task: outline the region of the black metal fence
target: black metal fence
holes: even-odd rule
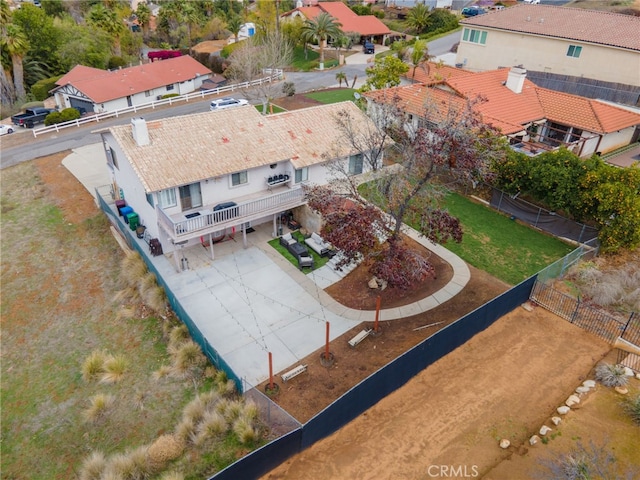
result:
[[[325,437],[333,433],[388,395],[400,387],[425,368],[463,344],[475,335],[487,328],[498,319],[529,299],[535,277],[531,277],[508,291],[439,331],[379,370],[355,386],[298,429],[292,431],[244,457],[213,476],[210,480],[227,480],[259,478],[287,459]]]
[[[578,326],[612,343],[625,331],[628,321],[615,317],[596,307],[586,304],[581,301],[555,289],[550,285],[536,281],[531,294],[531,300],[539,305]]]

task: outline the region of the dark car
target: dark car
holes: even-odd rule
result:
[[[473,6],[469,7],[466,7],[462,9],[461,13],[463,17],[471,17],[479,15],[486,13],[486,10],[477,6]]]
[[[375,52],[375,47],[373,43],[369,42],[365,42],[363,45],[363,53],[368,54],[374,54]]]

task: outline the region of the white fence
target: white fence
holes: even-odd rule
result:
[[[265,71],[265,73],[272,73],[266,77],[248,82],[229,85],[208,90],[202,90],[179,96],[167,98],[108,112],[90,114],[81,118],[67,122],[52,125],[32,130],[34,137],[46,133],[55,132],[72,127],[79,127],[86,124],[112,118],[117,118],[121,115],[167,105],[171,105],[183,102],[188,102],[194,99],[203,99],[209,96],[218,95],[224,93],[253,87],[279,80],[283,78],[283,70],[279,69]]]

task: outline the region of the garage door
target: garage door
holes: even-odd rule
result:
[[[83,100],[74,98],[70,98],[70,101],[71,107],[75,108],[84,109],[86,113],[93,112],[94,110],[93,106],[94,107],[93,103]]]

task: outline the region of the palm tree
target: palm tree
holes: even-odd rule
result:
[[[426,40],[421,40],[419,39],[414,42],[412,53],[411,51],[411,61],[413,66],[412,81],[415,77],[415,72],[417,67],[421,64],[426,66],[426,73],[428,73],[428,61],[433,57],[429,54]]]
[[[91,9],[88,16],[89,22],[109,34],[114,39],[114,56],[121,56],[121,47],[120,38],[125,29],[124,24],[114,10],[107,9],[101,4],[96,4]]]
[[[348,85],[347,78],[346,74],[342,71],[340,71],[335,74],[336,80],[340,81],[339,82],[340,88],[343,81]]]
[[[233,15],[227,22],[227,28],[234,36],[235,42],[238,43],[238,36],[242,26],[243,25],[242,20],[238,15]]]
[[[430,22],[430,13],[429,8],[424,4],[417,4],[412,8],[410,9],[406,17],[405,22],[408,26],[418,34],[422,33],[426,29]]]
[[[6,25],[6,36],[3,34],[2,43],[2,49],[7,51],[11,58],[13,71],[13,81],[17,98],[23,98],[27,95],[24,86],[24,76],[23,59],[29,49],[29,43],[27,37],[21,28],[17,25],[13,24]]]
[[[315,40],[319,43],[320,59],[320,70],[324,70],[324,49],[325,43],[329,37],[336,37],[341,35],[341,25],[336,19],[325,12],[323,12],[314,19],[316,20],[307,19],[303,27],[303,35],[306,40]]]
[[[151,17],[151,12],[149,8],[146,3],[139,3],[135,12],[139,23],[140,24],[145,35],[148,33],[150,17]]]

